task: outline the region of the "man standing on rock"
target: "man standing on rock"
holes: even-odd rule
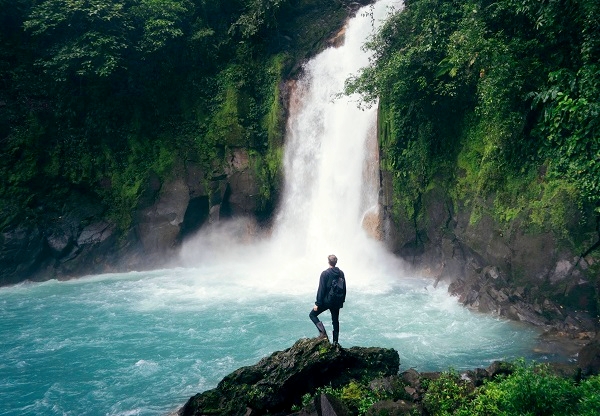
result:
[[[335,255],[329,255],[328,260],[329,268],[323,271],[320,276],[319,285],[317,293],[315,305],[309,314],[310,319],[316,326],[319,332],[319,338],[328,338],[323,323],[319,320],[318,315],[329,309],[331,314],[333,327],[333,345],[338,346],[339,328],[339,311],[343,306],[346,295],[346,285],[344,273],[336,265],[338,260]]]

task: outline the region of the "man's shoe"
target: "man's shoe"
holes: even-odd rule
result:
[[[319,323],[315,324],[319,332],[318,338],[328,338],[325,328],[322,322],[317,322]]]

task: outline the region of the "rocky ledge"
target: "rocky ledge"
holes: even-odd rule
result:
[[[259,361],[256,365],[240,368],[224,378],[216,388],[193,396],[178,413],[182,416],[203,415],[238,415],[291,414],[293,406],[300,406],[303,395],[314,393],[319,387],[330,386],[336,388],[358,379],[392,376],[399,372],[399,354],[394,349],[354,347],[347,349],[332,347],[327,339],[300,339],[289,349],[277,352]]]
[[[429,381],[440,378],[441,372],[420,373],[413,369],[399,372],[400,362],[398,353],[395,349],[354,347],[347,349],[331,346],[326,339],[299,339],[291,348],[277,352],[259,361],[256,365],[240,368],[224,378],[217,387],[194,396],[176,413],[180,416],[220,415],[258,416],[262,415],[285,416],[346,416],[359,414],[374,415],[418,415],[429,414],[423,403]],[[562,376],[578,378],[599,373],[600,365],[600,338],[586,347],[578,365],[554,365],[554,372]],[[495,362],[486,369],[480,368],[460,374],[461,379],[471,391],[483,384],[485,380],[513,372],[513,365],[505,362]],[[343,390],[342,400],[339,395],[332,394],[334,389]],[[365,409],[365,397],[373,398]]]

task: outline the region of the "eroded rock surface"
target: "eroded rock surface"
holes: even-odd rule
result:
[[[347,384],[350,380],[397,374],[399,370],[399,355],[394,349],[354,347],[346,349],[332,347],[326,339],[299,339],[290,349],[276,352],[259,361],[256,365],[240,368],[224,378],[216,388],[193,396],[178,413],[183,416],[212,414],[213,415],[255,415],[285,413],[291,413],[292,405],[300,405],[303,394],[315,392],[318,387],[328,386],[337,387]],[[340,408],[329,399],[319,402],[319,406]]]

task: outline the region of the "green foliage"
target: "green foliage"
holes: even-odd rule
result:
[[[301,5],[284,1],[243,0],[200,2],[185,0],[45,0],[37,2],[16,0],[0,10],[0,152],[3,156],[0,171],[7,180],[0,185],[0,198],[3,203],[1,227],[29,215],[50,194],[67,193],[76,186],[100,197],[122,229],[127,227],[150,172],[165,180],[175,162],[191,160],[201,165],[208,174],[216,169],[226,146],[250,148],[254,154],[254,166],[259,174],[262,210],[272,208],[281,170],[282,142],[285,127],[284,112],[279,91],[282,77],[290,65],[289,54],[276,51],[274,37],[281,26],[282,13],[292,15]],[[297,30],[298,24],[288,22],[286,29]]]
[[[187,15],[192,13],[194,6],[190,1],[158,0],[142,0],[137,4],[132,7],[132,15],[142,23],[139,25],[143,27],[143,34],[139,41],[138,48],[142,51],[149,53],[157,51],[167,46],[175,39],[184,36],[184,31],[181,24]]]
[[[579,387],[580,395],[576,408],[578,413],[577,414],[581,416],[591,416],[600,414],[600,376],[594,376],[583,381]]]
[[[302,396],[302,407],[306,407],[310,405],[310,404],[313,400],[313,396],[309,393],[307,393]],[[300,410],[299,408],[298,410]]]
[[[600,396],[598,392],[600,377],[592,377],[578,384],[573,380],[555,375],[546,364],[527,363],[522,359],[515,361],[511,374],[498,376],[491,380],[486,380],[482,386],[474,390],[465,383],[455,371],[444,372],[438,379],[424,383],[426,391],[423,401],[425,409],[432,415],[482,416],[507,415],[588,415],[597,414],[600,408]]]
[[[280,85],[285,57],[282,53],[272,58],[266,70],[262,72],[265,76],[261,83],[263,87],[260,92],[262,107],[260,111],[263,115],[258,130],[264,132],[260,137],[266,136],[266,142],[260,143],[266,148],[261,157],[256,159],[255,168],[260,183],[261,209],[267,208],[273,204],[281,179],[283,156],[283,142],[285,131],[285,115],[280,94]]]
[[[461,379],[459,374],[455,371],[451,369],[440,374],[440,377],[425,383],[426,392],[423,399],[423,403],[424,407],[430,414],[442,416],[451,415],[468,400],[471,389],[467,383]]]
[[[585,65],[575,74],[565,68],[549,74],[548,87],[535,95],[535,103],[543,108],[543,122],[538,127],[538,133],[547,139],[548,153],[552,156],[551,175],[557,178],[567,177],[580,191],[584,197],[591,202],[597,202],[600,190],[600,66],[596,62]],[[600,205],[596,208],[600,214]]]
[[[449,2],[434,0],[415,0],[406,3],[405,10],[394,15],[367,45],[376,54],[372,64],[347,82],[346,92],[361,92],[367,105],[379,99],[379,126],[382,154],[382,168],[390,172],[393,179],[393,214],[419,224],[422,217],[420,199],[434,181],[440,181],[454,199],[472,212],[472,221],[476,221],[485,210],[501,223],[508,224],[518,219],[527,227],[553,231],[566,239],[573,239],[573,218],[584,218],[583,212],[590,206],[600,213],[600,143],[598,121],[600,90],[600,34],[597,30],[599,3],[592,0],[574,0],[566,10],[557,3],[518,0]],[[554,196],[557,202],[549,214],[543,212]]]
[[[231,27],[230,31],[235,32],[239,32],[242,38],[250,38],[260,33],[261,29],[266,28],[270,28],[277,25],[276,13],[282,4],[286,3],[289,0],[250,0],[246,5],[246,9],[244,12]]]
[[[266,131],[268,140],[270,146],[282,146],[285,132],[285,124],[284,111],[280,94],[280,83],[282,78],[284,66],[286,58],[285,54],[278,54],[272,58],[267,68],[264,72],[266,76],[264,82],[265,86],[261,102],[263,103],[265,115],[262,120],[261,126]]]
[[[128,47],[127,40],[127,32],[132,29],[124,11],[125,5],[124,1],[108,2],[104,0],[87,1],[47,0],[32,8],[28,21],[24,21],[24,28],[36,36],[42,38],[41,44],[47,48],[46,55],[38,60],[39,65],[52,72],[55,80],[65,81],[72,75],[105,77],[124,65],[124,55]]]
[[[241,119],[245,116],[243,107],[243,96],[240,90],[243,81],[233,75],[239,69],[236,65],[227,69],[224,75],[225,83],[222,88],[221,96],[218,98],[220,101],[211,121],[210,120],[208,135],[210,139],[223,145],[234,145],[241,146],[246,144],[246,133],[241,123]]]
[[[582,391],[571,380],[557,376],[551,373],[547,365],[539,364],[527,364],[522,360],[516,362],[513,373],[485,383],[479,390],[473,400],[468,403],[463,404],[457,415],[507,415],[515,414],[528,415],[580,415],[575,407],[581,396]]]

